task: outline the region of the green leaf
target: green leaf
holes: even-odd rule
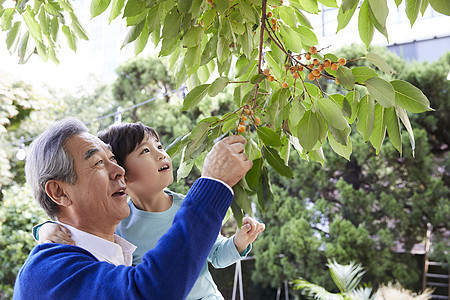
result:
[[[350,125],[347,129],[341,130],[337,129],[332,126],[329,126],[329,131],[333,136],[337,142],[343,145],[347,146],[350,140],[349,137],[351,132],[351,128]]]
[[[198,86],[191,90],[186,96],[183,102],[182,112],[190,109],[197,105],[206,95],[210,84],[205,84]]]
[[[313,29],[313,27],[309,20],[303,13],[303,12],[295,7],[294,6],[295,12],[295,13],[300,24],[308,28]]]
[[[368,52],[366,56],[362,58],[366,58],[368,60],[382,71],[386,73],[391,74],[396,73],[396,71],[389,66],[384,60],[383,58],[382,58],[378,55],[374,53]]]
[[[112,0],[110,16],[109,17],[109,23],[111,23],[111,21],[117,18],[120,14],[124,6],[125,0]]]
[[[265,55],[265,59],[267,62],[271,70],[271,73],[277,78],[281,78],[279,77],[283,76],[283,72],[280,66],[280,63],[276,61],[272,55],[272,51],[268,51]]]
[[[148,41],[149,35],[148,26],[144,25],[144,26],[135,44],[135,55],[137,55],[142,52],[146,45]]]
[[[385,108],[377,103],[376,105],[375,103],[375,115],[374,128],[369,140],[373,146],[376,150],[376,154],[379,155],[378,154],[381,149],[385,136],[386,132],[385,113]]]
[[[424,15],[424,14],[429,5],[429,0],[422,0],[421,4],[420,11],[422,15],[423,17]]]
[[[373,99],[370,95],[366,95],[359,101],[359,107],[357,115],[358,120],[357,125],[357,129],[359,133],[363,136],[365,142],[368,141],[372,133],[374,127],[375,113],[375,103]]]
[[[69,2],[68,2],[65,0],[57,0],[59,4],[62,8],[64,10],[68,12],[73,13],[73,9]]]
[[[352,144],[350,138],[348,141],[347,145],[343,145],[343,144],[338,142],[333,136],[334,135],[330,134],[328,136],[328,140],[332,149],[339,155],[345,158],[350,161],[350,156],[352,152]]]
[[[358,111],[358,106],[360,98],[360,93],[357,91],[351,91],[346,94],[345,98],[350,105],[351,107],[351,116],[347,119],[349,123],[350,124],[351,124],[355,121]]]
[[[243,35],[245,33],[246,29],[246,28],[243,24],[238,22],[239,21],[234,20],[230,20],[231,27],[234,33],[235,33],[239,35]]]
[[[247,143],[245,146],[245,153],[247,154],[248,158],[248,159],[253,161],[257,159],[262,157],[261,150],[258,145],[252,140],[254,139],[249,138]]]
[[[398,115],[403,124],[407,130],[409,135],[410,142],[412,150],[412,154],[414,158],[415,155],[414,153],[415,149],[415,142],[414,135],[410,122],[409,118],[407,114],[406,110],[398,106],[396,106],[397,115]]]
[[[396,2],[397,7],[401,4],[403,0],[395,0],[395,4]]]
[[[358,20],[358,28],[360,37],[366,46],[367,50],[368,49],[370,45],[373,38],[374,32],[374,26],[371,21],[369,13],[369,7],[367,1],[368,0],[365,0],[361,6],[360,9]]]
[[[262,126],[258,126],[260,127],[257,127],[257,132],[258,136],[265,145],[268,146],[274,147],[278,147],[282,146],[282,143],[279,134],[278,134],[270,128]]]
[[[189,13],[191,9],[193,0],[178,0],[177,2],[177,6],[180,12],[185,13]]]
[[[368,0],[371,11],[374,15],[376,19],[380,24],[381,26],[385,26],[386,24],[386,19],[389,12],[389,10],[387,4],[387,0]]]
[[[181,22],[183,17],[183,15],[177,12],[172,10],[169,14],[167,14],[164,20],[164,23],[162,31],[162,38],[165,39],[174,37],[178,35],[180,31]],[[145,4],[145,1],[142,2]]]
[[[450,16],[450,2],[447,0],[429,0],[431,7],[438,12],[448,16]]]
[[[393,87],[395,91],[395,104],[411,112],[415,113],[419,113],[432,110],[429,106],[430,104],[427,98],[420,89],[405,81],[401,80],[394,80],[390,82]]]
[[[45,2],[43,6],[46,11],[50,14],[56,17],[61,17],[62,15],[60,11],[61,11],[61,7],[55,2],[50,1],[46,3]]]
[[[71,11],[70,16],[72,20],[72,24],[71,24],[73,29],[79,38],[86,40],[90,40],[89,39],[85,30],[78,20],[78,19],[74,13],[72,12]]]
[[[341,4],[341,8],[340,6],[337,17],[338,23],[338,27],[336,31],[337,32],[346,27],[350,21],[357,7],[357,5],[355,4],[352,9],[348,10],[344,12]]]
[[[55,41],[57,38],[59,30],[59,22],[57,17],[53,17],[53,18],[50,22],[50,33],[53,40]]]
[[[367,67],[361,66],[363,67],[356,67],[351,69],[352,73],[354,77],[355,82],[363,83],[364,82],[368,79],[374,77],[378,77],[378,74],[372,69]]]
[[[109,5],[111,0],[92,0],[90,7],[91,19],[99,15],[105,11]]]
[[[330,125],[338,129],[343,130],[349,126],[343,115],[343,114],[339,106],[335,102],[328,98],[322,98],[315,102],[317,107],[320,112]]]
[[[373,13],[370,8],[370,5],[369,8],[369,13],[370,19],[375,28],[386,37],[388,44],[389,42],[389,41],[387,29],[386,25],[381,25],[378,21]]]
[[[366,87],[370,95],[379,103],[384,107],[391,107],[395,105],[395,92],[393,86],[388,82],[383,79],[377,77],[373,77],[365,80]]]
[[[37,51],[39,55],[44,62],[47,62],[48,58],[48,55],[47,50],[45,46],[41,41],[37,41],[36,44]]]
[[[162,13],[162,5],[157,5],[151,8],[150,8],[147,19],[147,24],[149,33],[153,32],[158,29],[159,32],[161,19]]]
[[[295,6],[299,9],[303,10],[311,14],[316,14],[319,12],[317,0],[300,0],[300,1],[293,2],[295,1],[290,1],[290,6]],[[296,2],[299,2],[300,4],[299,6]]]
[[[188,48],[196,46],[201,42],[203,36],[204,30],[204,28],[200,26],[196,26],[198,27],[190,27],[186,33],[183,37],[183,46],[187,47]]]
[[[15,13],[15,8],[6,8],[3,13],[2,18],[2,25],[1,23],[2,30],[7,30],[11,28],[12,26],[12,22],[13,16]],[[32,14],[31,16],[33,16]]]
[[[132,42],[138,38],[142,31],[146,22],[144,19],[142,22],[136,25],[131,27],[131,28],[128,32],[123,43],[122,44],[121,49],[128,44]]]
[[[291,168],[285,164],[283,160],[279,154],[277,150],[273,149],[274,148],[264,146],[263,149],[264,156],[269,164],[273,167],[275,171],[279,173],[281,175],[288,178],[293,178],[293,174]]]
[[[38,18],[40,23],[39,23],[41,30],[44,34],[48,36],[50,33],[49,18],[47,17],[45,9],[41,9],[39,13]]]
[[[391,142],[394,146],[399,152],[401,157],[402,153],[402,141],[400,125],[398,116],[397,115],[395,107],[385,108],[385,120],[388,134]]]
[[[24,20],[32,36],[35,41],[41,41],[42,37],[41,30],[39,25],[34,18],[34,14],[32,12],[31,8],[28,6],[25,12],[23,15]]]
[[[250,198],[248,196],[246,192],[242,186],[242,181],[246,181],[244,179],[240,179],[242,180],[237,184],[233,186],[234,195],[233,199],[244,212],[250,215],[252,215],[252,210]]]
[[[250,5],[247,1],[243,0],[238,2],[238,7],[239,11],[243,16],[244,18],[254,24],[258,24],[259,22],[259,21],[256,17],[252,7]]]
[[[214,4],[215,4],[214,8],[216,8],[218,12],[222,14],[223,13],[229,8],[229,5],[230,1],[228,0],[214,0]]]
[[[233,128],[236,128],[237,124],[237,122],[239,119],[240,118],[236,115],[233,115],[230,117],[223,123],[222,130],[223,133],[227,133],[229,131]]]
[[[177,171],[177,182],[181,181],[180,180],[180,179],[187,177],[191,171],[194,164],[194,161],[188,161],[190,162],[184,161],[180,164],[180,165]]]
[[[343,116],[347,118],[351,117],[352,113],[352,109],[353,109],[351,105],[348,101],[343,95],[339,94],[331,94],[333,95],[329,95],[329,98],[335,102],[339,107],[339,108],[342,112]]]
[[[208,92],[209,96],[214,97],[219,93],[227,86],[229,81],[227,77],[218,77],[210,86],[208,89]]]
[[[237,203],[236,200],[233,199],[231,206],[231,207],[233,214],[234,217],[239,227],[239,228],[243,226],[242,225],[243,213],[241,209]]]
[[[302,40],[300,36],[296,31],[289,27],[285,26],[281,26],[280,29],[280,34],[285,44],[285,47],[290,50],[294,52],[299,53],[300,52],[302,48],[302,43],[301,45]]]
[[[29,31],[26,31],[22,36],[19,43],[19,53],[20,61],[25,61],[25,57],[27,50],[28,43],[29,37]]]
[[[180,41],[179,36],[174,36],[176,37],[169,38],[165,38],[162,40],[161,49],[159,53],[159,56],[164,56],[171,55],[174,51],[176,47],[180,44]],[[153,34],[154,34],[159,31],[154,31]]]
[[[337,5],[337,1],[335,0],[318,0],[319,3],[321,3],[327,7],[331,7],[338,8],[339,6]]]
[[[138,24],[145,20],[148,16],[148,9],[145,9],[139,14],[135,16],[129,17],[126,18],[126,26],[133,26]]]
[[[410,20],[411,28],[415,22],[417,18],[419,13],[422,0],[405,0],[406,2],[406,14],[408,18]]]
[[[263,161],[261,157],[257,159],[253,160],[253,164],[251,169],[249,170],[245,176],[246,181],[249,187],[253,192],[257,192],[257,189],[259,185],[260,179],[260,175]],[[253,142],[254,141],[249,141],[248,144]]]
[[[296,15],[292,13],[292,8],[285,6],[279,6],[278,9],[279,19],[280,19],[287,25],[292,28],[295,28],[297,25],[297,20]]]
[[[300,145],[304,148],[307,153],[311,151],[316,144],[319,139],[320,130],[316,114],[309,110],[305,112],[303,117],[300,121],[298,125],[296,134],[293,132],[296,137],[298,138]]]
[[[359,1],[357,0],[343,0],[341,5],[342,7],[343,12],[345,12],[352,9],[353,8],[357,5]]]
[[[297,42],[300,43],[300,41],[304,45],[311,46],[318,45],[319,43],[317,38],[313,31],[308,28],[304,26],[299,26],[293,29],[298,33],[298,34],[301,40]]]
[[[289,126],[292,127],[292,128],[297,126],[299,122],[302,118],[305,112],[305,108],[302,103],[298,100],[295,100],[295,99],[291,101],[291,107],[289,115]]]
[[[256,74],[251,77],[250,82],[252,84],[257,84],[261,82],[263,80],[267,78],[267,76],[263,74]]]
[[[344,87],[349,90],[352,90],[354,87],[355,80],[351,70],[348,68],[344,66],[339,66],[339,67],[336,72],[339,83]]]
[[[11,48],[11,47],[16,39],[18,32],[20,28],[21,22],[15,22],[13,26],[8,32],[6,39],[6,41],[7,49],[10,50]]]
[[[62,26],[62,31],[64,34],[67,40],[69,47],[75,52],[76,52],[77,46],[77,39],[73,31],[71,31],[69,27],[65,25]]]
[[[228,40],[224,37],[219,37],[218,43],[217,46],[217,57],[219,62],[222,63],[229,57],[230,53]]]

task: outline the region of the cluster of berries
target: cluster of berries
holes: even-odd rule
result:
[[[273,16],[272,12],[267,12],[267,16],[270,20],[272,25],[272,29],[275,31],[277,31],[279,29],[279,25],[277,23],[277,19],[271,17]]]
[[[327,58],[321,62],[318,58],[315,58],[311,61],[312,56],[318,52],[316,47],[313,45],[305,55],[304,53],[305,59],[309,61],[305,64],[299,64],[293,65],[288,64],[284,65],[284,69],[290,72],[294,78],[294,79],[298,79],[300,76],[300,72],[303,72],[305,68],[310,71],[306,77],[311,81],[322,78],[322,71],[329,68],[335,72],[340,66],[344,66],[348,61],[344,58],[340,58],[337,62],[333,62]],[[270,82],[275,81],[275,77],[272,75],[270,75],[270,70],[266,68],[263,72],[264,76],[265,74]],[[285,81],[281,83],[282,88],[286,88],[289,86]],[[301,60],[301,54],[296,58]],[[337,79],[335,79],[337,84]]]
[[[261,121],[259,117],[255,116],[254,117],[254,112],[250,107],[248,104],[244,106],[243,115],[242,113],[241,118],[237,129],[239,133],[244,133],[246,128],[246,122],[247,120],[251,120],[255,126],[256,126],[260,125]]]

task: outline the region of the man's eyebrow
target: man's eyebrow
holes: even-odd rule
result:
[[[84,159],[87,160],[94,155],[94,154],[98,152],[100,150],[97,148],[91,148],[93,149],[89,149],[85,154]]]

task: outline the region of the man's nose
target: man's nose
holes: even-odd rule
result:
[[[111,173],[111,179],[114,180],[118,180],[125,176],[125,171],[122,167],[117,164],[113,162],[111,162],[111,170],[110,175]]]

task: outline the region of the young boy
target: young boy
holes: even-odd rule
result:
[[[130,209],[130,216],[123,220],[117,227],[116,233],[137,246],[136,250],[133,254],[133,265],[141,263],[143,254],[148,250],[154,248],[158,240],[171,226],[173,219],[185,196],[164,189],[173,182],[173,178],[171,158],[167,155],[160,142],[159,137],[155,130],[139,122],[113,125],[99,134],[99,138],[111,146],[117,161],[126,171],[125,178],[127,185],[127,192],[130,197],[129,205]],[[219,235],[208,257],[208,261],[216,268],[222,268],[227,267],[248,254],[251,248],[251,244],[264,229],[266,225],[246,216],[243,220],[243,227],[237,230],[236,235],[229,239]],[[223,299],[208,270],[206,261],[193,288],[186,299]],[[39,230],[39,243],[52,242],[74,244],[70,237],[70,232],[64,227],[54,223],[45,223]],[[170,278],[175,284],[177,278]],[[197,226],[193,222],[192,226]]]

